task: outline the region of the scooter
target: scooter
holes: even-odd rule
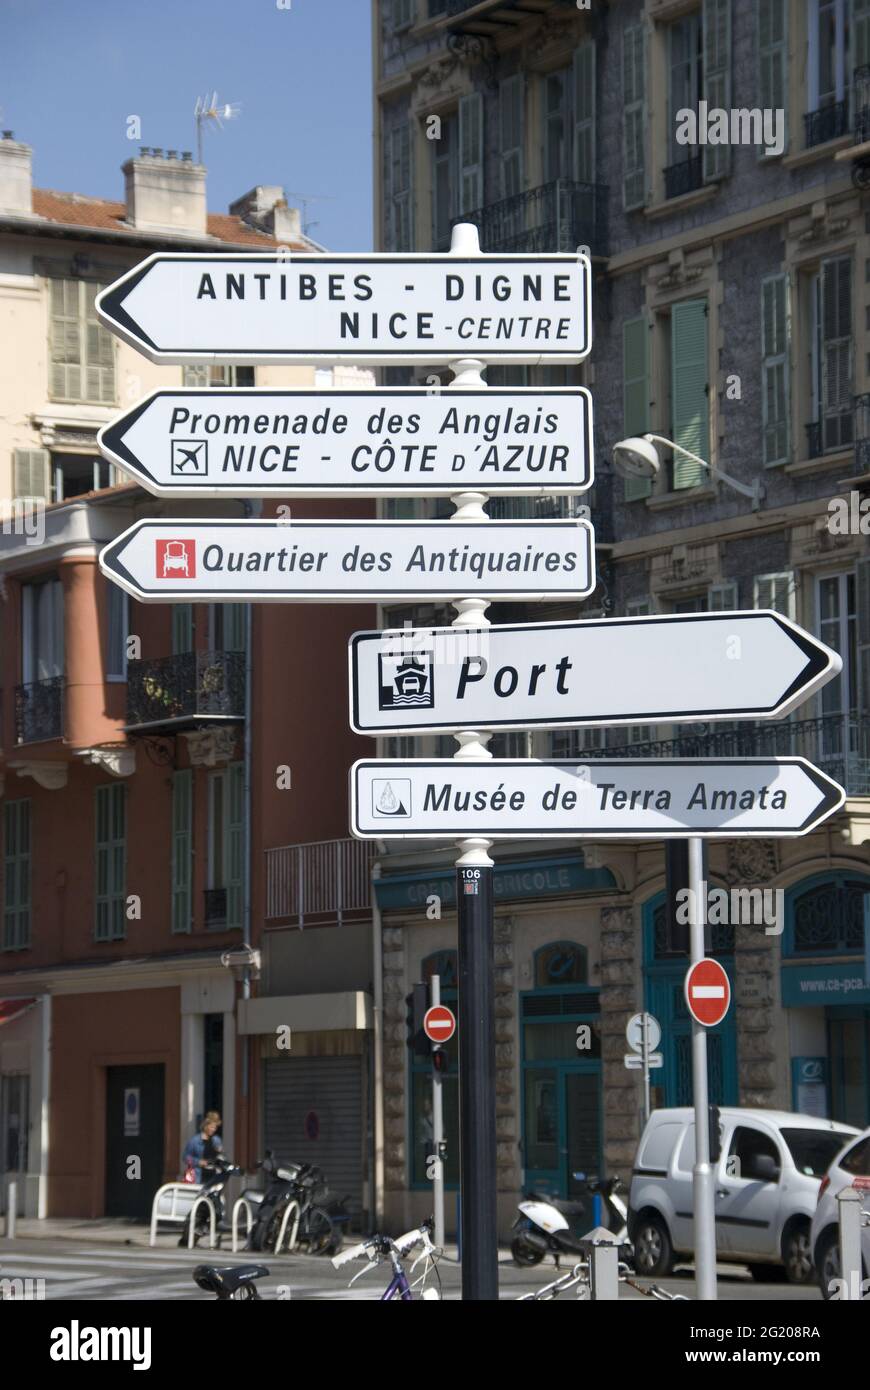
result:
[[[224,1222],[225,1212],[223,1196],[224,1189],[230,1178],[241,1175],[244,1170],[219,1156],[201,1164],[203,1175],[201,1190],[196,1196],[207,1198],[214,1210],[216,1231],[219,1245],[221,1234],[225,1229]],[[197,1245],[201,1237],[210,1233],[210,1219],[204,1207],[200,1205],[196,1210],[196,1225],[194,1233],[193,1244]],[[188,1244],[189,1222],[187,1222],[177,1244],[185,1248]],[[189,1218],[193,1220],[193,1207]]]
[[[519,1205],[519,1214],[513,1228],[515,1233],[511,1243],[511,1253],[516,1265],[528,1267],[538,1264],[548,1253],[553,1255],[557,1266],[562,1255],[574,1257],[584,1252],[580,1242],[597,1224],[609,1230],[621,1241],[627,1242],[627,1208],[623,1199],[617,1195],[621,1182],[616,1176],[604,1182],[581,1173],[574,1173],[573,1178],[584,1185],[580,1196],[569,1201],[533,1192],[529,1193]],[[595,1197],[600,1197],[600,1212],[596,1213]]]
[[[295,1164],[279,1166],[273,1151],[269,1151],[259,1165],[266,1176],[266,1187],[263,1193],[246,1190],[243,1194],[257,1208],[257,1216],[248,1238],[246,1249],[260,1251],[274,1248],[283,1215],[289,1203],[294,1200],[298,1201],[298,1184],[305,1170],[303,1166]]]

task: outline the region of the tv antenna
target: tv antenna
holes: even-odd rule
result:
[[[203,164],[203,133],[207,121],[223,129],[223,122],[231,120],[241,113],[240,103],[219,103],[217,91],[213,91],[210,96],[207,92],[204,97],[197,97],[194,114],[195,114],[197,145],[197,163]]]
[[[308,204],[315,201],[330,201],[335,200],[335,195],[314,195],[307,193],[288,191],[286,197],[298,200],[302,214],[302,233],[307,236],[310,229],[319,223],[315,221],[309,221],[307,214]]]

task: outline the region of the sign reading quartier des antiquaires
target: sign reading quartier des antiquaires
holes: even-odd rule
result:
[[[282,253],[242,255],[153,254],[97,296],[96,307],[100,321],[155,362],[292,362],[347,361],[358,363],[434,364],[469,358],[518,363],[578,363],[589,353],[591,337],[590,264],[583,255],[528,256],[399,254],[373,255],[299,255]]]

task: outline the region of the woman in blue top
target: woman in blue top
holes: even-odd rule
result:
[[[204,1117],[199,1131],[188,1141],[182,1158],[186,1168],[193,1168],[196,1183],[200,1184],[203,1180],[203,1169],[210,1170],[213,1166],[213,1159],[223,1154],[222,1140],[217,1136],[217,1131],[222,1122],[219,1113],[215,1111],[208,1111]]]

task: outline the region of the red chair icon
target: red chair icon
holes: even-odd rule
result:
[[[195,578],[196,571],[194,541],[179,540],[157,540],[157,578],[167,578],[174,571],[188,578]]]

